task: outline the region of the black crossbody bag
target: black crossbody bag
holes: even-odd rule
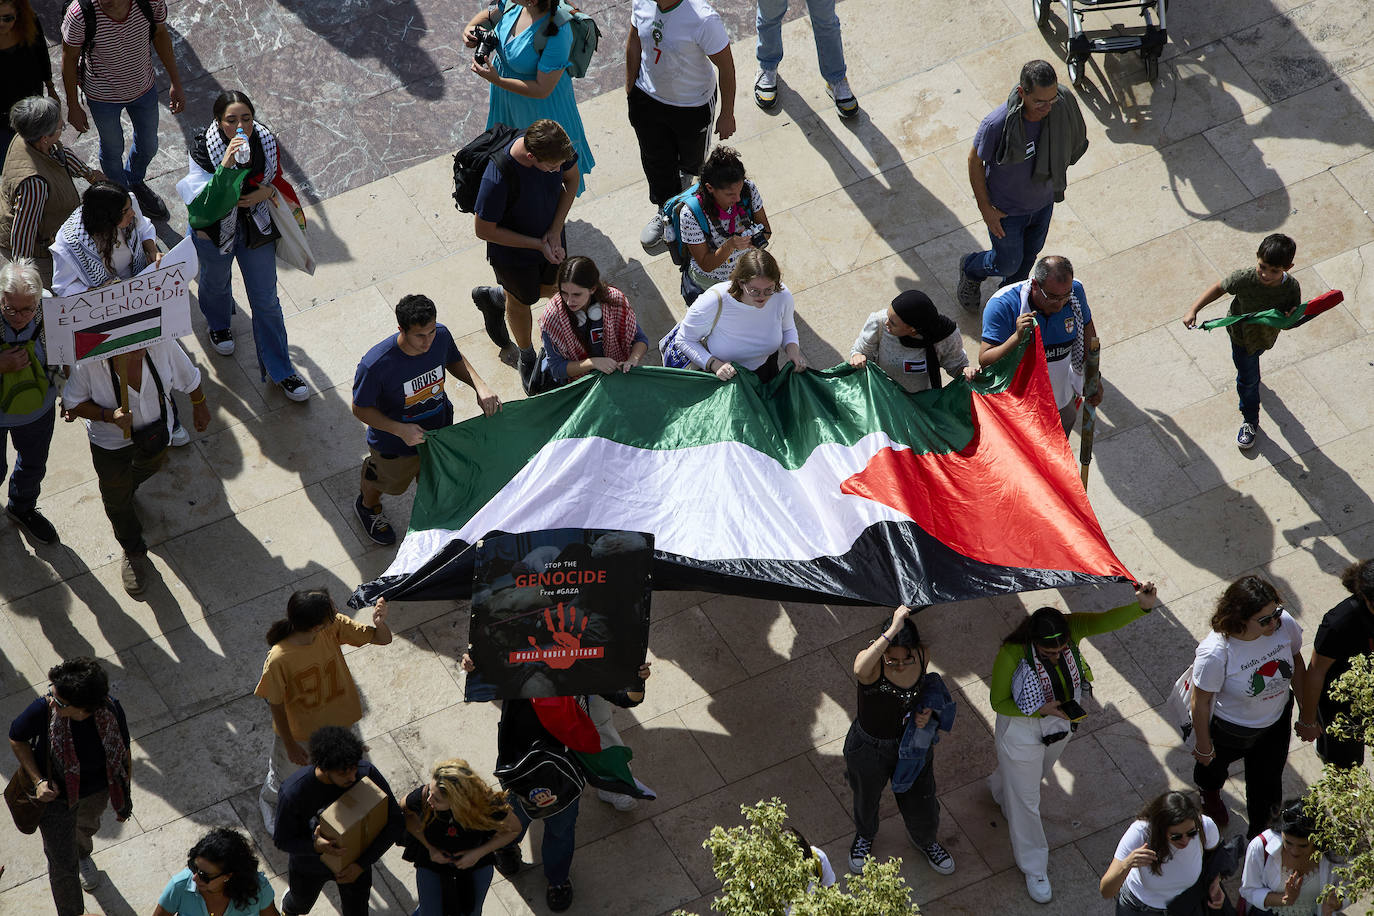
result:
[[[130,436],[134,448],[145,457],[155,457],[170,446],[170,435],[167,422],[167,400],[163,384],[150,356],[145,351],[144,358],[157,391],[160,408],[159,421],[142,428],[132,429]],[[118,398],[121,383],[115,371],[112,360],[108,364],[113,387]]]

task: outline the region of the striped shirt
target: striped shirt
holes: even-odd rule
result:
[[[20,182],[16,189],[13,204],[13,221],[8,246],[14,257],[35,257],[34,248],[40,222],[49,194],[48,181],[38,175],[33,175]],[[64,166],[67,172],[74,177],[90,182],[92,170],[59,142],[55,144],[49,154],[55,161]]]
[[[88,99],[110,103],[126,103],[137,99],[152,87],[154,78],[151,59],[152,47],[148,22],[136,0],[130,0],[130,11],[121,22],[112,19],[105,10],[102,0],[91,0],[95,13],[96,30],[94,45],[86,61],[85,76],[81,87]],[[81,48],[86,40],[86,22],[79,2],[73,2],[67,9],[61,28],[63,44]],[[165,23],[167,12],[165,0],[150,0],[154,23]]]

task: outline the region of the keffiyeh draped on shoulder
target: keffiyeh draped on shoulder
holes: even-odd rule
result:
[[[213,120],[193,141],[189,159],[188,175],[178,184],[178,191],[189,207],[206,191],[229,145]],[[252,157],[247,167],[246,179],[258,186],[269,184],[280,172],[278,146],[274,134],[262,122],[255,122],[253,134],[249,138]],[[240,208],[232,205],[219,217],[213,233],[215,244],[226,254],[233,249]],[[248,215],[264,235],[273,234],[270,204],[265,200],[248,209]]]

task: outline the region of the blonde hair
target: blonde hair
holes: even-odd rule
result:
[[[740,256],[731,272],[729,291],[731,296],[737,299],[740,297],[743,287],[747,282],[761,276],[767,277],[781,290],[782,278],[780,268],[775,258],[765,250],[758,248],[752,248],[747,250]]]
[[[511,810],[507,793],[495,790],[476,774],[464,759],[455,758],[435,764],[431,774],[439,793],[448,804],[452,817],[465,827],[476,830],[495,830]],[[434,818],[434,809],[426,802],[422,822],[426,824]],[[500,816],[493,816],[493,812],[499,812]]]

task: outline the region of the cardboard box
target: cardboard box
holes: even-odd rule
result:
[[[345,848],[342,854],[326,854],[321,856],[322,863],[336,873],[356,861],[385,828],[388,818],[388,795],[369,779],[362,778],[319,815],[320,835]]]

